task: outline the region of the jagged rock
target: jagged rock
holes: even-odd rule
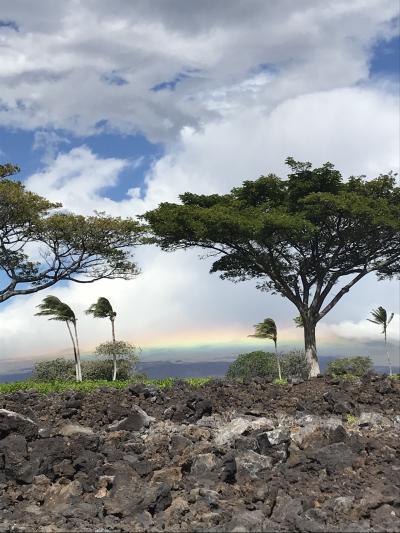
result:
[[[387,427],[391,426],[391,422],[389,418],[385,417],[379,413],[373,412],[362,412],[358,419],[358,426],[371,426],[378,425],[383,427]]]
[[[233,443],[236,438],[246,432],[248,432],[263,428],[268,429],[273,429],[274,426],[273,421],[267,418],[260,418],[253,420],[246,418],[239,417],[234,419],[230,422],[219,429],[215,439],[215,443],[220,446]]]
[[[59,433],[60,435],[68,437],[77,434],[91,435],[94,434],[93,430],[89,427],[82,426],[78,424],[65,424],[60,428]]]
[[[131,431],[139,431],[144,428],[149,427],[150,423],[155,419],[149,416],[146,412],[139,407],[135,406],[132,412],[127,417],[113,423],[108,426],[109,431],[118,431],[122,430]]]
[[[0,409],[0,438],[4,438],[11,433],[17,433],[22,435],[28,439],[32,439],[37,436],[38,430],[38,426],[34,421],[27,417],[23,415],[16,412],[5,409]]]
[[[319,449],[310,449],[306,451],[306,455],[310,458],[317,461],[321,466],[322,468],[326,469],[329,474],[343,469],[344,468],[352,466],[356,457],[350,448],[341,442],[329,445]]]
[[[265,470],[270,470],[272,467],[272,461],[271,457],[266,456],[262,455],[250,450],[250,451],[243,453],[239,454],[236,458],[237,469],[239,475],[246,473],[252,478],[256,478],[260,476]]]

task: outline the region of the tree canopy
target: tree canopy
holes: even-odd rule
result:
[[[10,178],[20,168],[9,164],[0,166],[0,303],[18,295],[30,294],[49,287],[62,280],[87,283],[106,278],[121,278],[128,279],[138,274],[138,269],[131,256],[130,247],[137,243],[141,234],[141,226],[136,220],[115,218],[99,213],[88,217],[72,214],[61,209],[61,204],[51,202],[41,196],[27,190],[23,184]]]
[[[219,273],[222,278],[237,282],[256,278],[258,289],[281,294],[295,305],[303,322],[306,352],[311,368],[311,376],[319,373],[315,337],[315,326],[359,280],[373,271],[379,278],[397,276],[400,271],[400,190],[395,183],[395,176],[391,173],[368,180],[365,176],[351,177],[345,181],[338,170],[329,162],[315,169],[310,162],[299,162],[290,157],[286,161],[291,171],[285,180],[271,173],[253,181],[247,181],[227,194],[200,195],[187,192],[180,196],[181,203],[164,203],[143,215],[153,236],[151,240],[167,251],[197,247],[208,250],[213,260],[211,271]]]

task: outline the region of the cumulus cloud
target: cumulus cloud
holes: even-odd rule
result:
[[[396,30],[393,21],[399,9],[391,0],[369,0],[322,2],[313,0],[266,2],[262,0],[208,1],[189,3],[174,1],[134,2],[97,0],[54,2],[44,0],[34,14],[23,0],[16,0],[5,5],[2,15],[15,26],[0,28],[2,59],[0,66],[1,93],[0,124],[30,129],[47,127],[62,128],[83,136],[107,128],[128,132],[143,131],[151,140],[174,140],[184,126],[199,128],[209,119],[236,112],[237,107],[258,105],[268,109],[289,98],[312,91],[348,86],[368,79],[370,50],[378,38],[390,38]]]
[[[318,164],[331,160],[345,177],[354,174],[373,176],[399,167],[399,105],[390,85],[368,80],[371,48],[377,40],[392,37],[397,7],[391,0],[366,0],[323,2],[311,0],[270,2],[251,0],[186,2],[98,0],[56,2],[43,0],[38,10],[27,9],[26,1],[16,0],[7,4],[4,15],[14,27],[0,27],[2,58],[0,65],[0,125],[36,130],[36,148],[45,148],[44,166],[27,179],[26,186],[77,213],[90,214],[95,210],[121,216],[135,216],[165,201],[175,201],[185,190],[202,193],[225,192],[244,181],[272,171],[285,177],[284,159],[289,155]],[[102,281],[92,285],[57,286],[50,290],[76,308],[84,348],[89,350],[105,337],[105,324],[85,316],[82,311],[100,296],[110,297],[118,312],[118,335],[143,345],[172,341],[184,334],[205,342],[211,330],[231,340],[243,339],[254,324],[267,315],[274,317],[282,331],[291,329],[301,343],[301,332],[293,329],[292,318],[298,312],[285,299],[256,291],[252,283],[233,285],[208,275],[209,261],[199,261],[196,252],[167,254],[151,248],[142,248],[135,253],[143,274],[133,281]],[[3,355],[38,355],[68,350],[68,337],[61,326],[32,315],[46,292],[7,302],[0,312],[0,333]],[[360,330],[358,338],[344,334],[358,329],[356,322],[377,304],[398,309],[394,284],[368,278],[359,283],[319,326],[320,339],[347,343],[345,352],[373,339]],[[165,141],[165,154],[150,167],[141,188],[137,188],[138,161],[105,156],[82,145],[70,150],[67,133],[85,136],[104,130],[130,133],[139,131],[152,141]],[[121,187],[122,172],[127,186],[123,200],[116,200],[112,190]]]
[[[347,320],[348,321],[343,321],[337,324],[330,324],[329,329],[336,335],[342,338],[350,340],[361,340],[365,341],[377,339],[378,335],[382,333],[382,329],[380,326],[372,324],[367,319],[356,322]],[[399,344],[400,340],[400,314],[395,314],[387,329],[387,336],[388,342]]]

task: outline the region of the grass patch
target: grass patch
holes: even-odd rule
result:
[[[273,380],[273,384],[277,384],[281,385],[289,383],[287,382],[289,381],[285,378],[283,378],[281,379],[278,378]]]
[[[99,388],[104,387],[119,389],[125,389],[128,385],[139,382],[136,379],[124,381],[116,381],[98,380],[94,381],[88,380],[82,382],[70,381],[57,381],[43,382],[32,380],[28,380],[11,383],[6,383],[0,384],[0,393],[10,393],[20,391],[33,390],[37,392],[46,394],[51,393],[57,393],[72,390],[76,391],[89,392],[93,391]],[[152,385],[161,389],[171,388],[177,380],[176,378],[164,378],[166,379],[143,380],[139,381],[147,385]],[[184,381],[192,387],[197,388],[212,380],[212,378],[185,378]]]
[[[354,425],[358,423],[358,417],[353,415],[348,414],[346,418],[348,424]]]

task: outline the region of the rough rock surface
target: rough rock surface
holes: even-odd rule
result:
[[[135,384],[124,390],[101,389],[89,394],[73,393],[42,395],[32,391],[0,395],[0,532],[41,531],[175,531],[221,531],[248,532],[265,531],[334,532],[349,531],[400,532],[400,382],[373,376],[359,383],[345,383],[324,378],[281,386],[255,380],[243,385],[215,380],[195,390],[182,382],[165,391]]]

